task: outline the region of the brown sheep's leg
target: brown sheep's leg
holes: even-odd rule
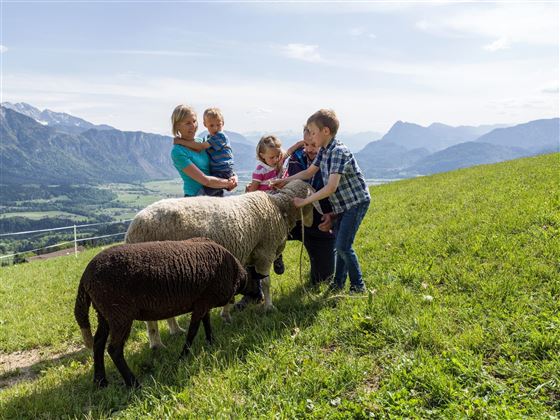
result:
[[[159,333],[157,321],[146,321],[147,331],[151,350],[154,350],[160,348],[165,348],[161,340]]]
[[[182,358],[187,356],[190,350],[190,348],[198,331],[201,321],[209,311],[206,308],[205,310],[195,309],[192,313],[188,331],[186,341],[180,356]]]
[[[204,326],[207,343],[211,345],[213,342],[213,338],[210,320],[210,314],[208,311],[205,316],[202,319],[203,324]]]
[[[98,327],[95,334],[93,348],[94,370],[94,384],[100,387],[106,387],[108,384],[106,377],[104,361],[104,353],[106,344],[109,334],[109,326],[107,321],[98,311]]]
[[[175,335],[180,334],[185,332],[185,330],[181,328],[177,322],[176,318],[168,318],[167,321],[171,335]]]
[[[137,388],[141,386],[129,368],[124,357],[124,345],[130,333],[132,325],[132,320],[122,320],[124,321],[118,324],[113,324],[110,326],[111,336],[110,342],[108,346],[108,352],[117,368],[121,374],[127,387],[133,387]]]

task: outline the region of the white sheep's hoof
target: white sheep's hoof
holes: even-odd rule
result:
[[[156,343],[150,344],[150,349],[155,351],[157,350],[166,348],[166,347],[163,343],[159,342],[160,343]]]
[[[273,304],[269,304],[269,305],[264,304],[263,307],[263,311],[266,312],[272,312],[277,311],[277,309]]]
[[[177,329],[170,329],[170,335],[177,335],[186,333],[186,330],[180,327],[177,327]]]

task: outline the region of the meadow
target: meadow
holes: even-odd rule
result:
[[[16,351],[39,350],[44,360],[31,364],[27,380],[17,381],[22,369],[0,373],[0,384],[13,383],[0,389],[0,418],[335,418],[433,417],[456,418],[559,418],[560,409],[560,154],[553,154],[461,170],[371,187],[372,203],[355,242],[369,292],[364,295],[326,295],[307,286],[307,276],[299,277],[300,243],[289,243],[283,258],[288,268],[283,276],[273,275],[274,312],[262,313],[257,305],[235,315],[232,325],[223,324],[216,309],[212,315],[216,342],[209,348],[200,331],[188,359],[178,360],[185,336],[170,336],[161,322],[162,338],[167,348],[153,353],[148,347],[144,324],[137,321],[124,352],[129,363],[143,385],[139,390],[127,390],[107,355],[109,388],[94,389],[91,353],[80,349],[81,337],[73,316],[74,295],[83,269],[100,248],[88,250],[80,255],[0,268],[0,359]],[[48,356],[70,349],[66,355],[48,361]],[[182,316],[179,322],[185,327],[189,316]],[[304,251],[303,272],[309,267]]]

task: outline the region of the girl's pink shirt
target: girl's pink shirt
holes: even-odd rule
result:
[[[259,162],[255,170],[252,175],[252,180],[260,183],[259,184],[258,190],[263,191],[269,191],[273,189],[268,183],[270,180],[279,178],[279,171],[274,167],[272,167],[264,163]]]

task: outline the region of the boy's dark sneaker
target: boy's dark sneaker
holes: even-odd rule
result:
[[[366,288],[364,287],[355,287],[351,286],[349,292],[351,294],[362,294],[366,292]]]
[[[331,294],[339,293],[342,289],[335,284],[334,283],[330,283],[322,295],[327,296]]]
[[[274,271],[277,275],[281,275],[284,273],[285,269],[285,267],[283,261],[282,254],[274,261],[273,266]]]

